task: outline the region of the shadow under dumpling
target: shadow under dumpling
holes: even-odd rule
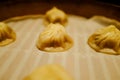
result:
[[[120,33],[119,29],[118,29],[113,25],[109,25],[111,26],[106,27],[95,32],[93,35],[89,37],[88,42],[89,46],[91,47],[98,52],[100,52],[110,54],[116,54],[116,55],[120,54]]]
[[[15,42],[16,36],[16,35],[14,31],[6,24],[2,22],[0,22],[0,46],[4,46],[9,44],[13,42],[14,40]]]
[[[49,27],[46,27],[46,28],[39,36],[37,43],[37,48],[43,51],[51,52],[55,52],[58,51],[56,52],[64,51],[72,47],[73,43],[73,41],[71,37],[69,36],[65,30],[65,28],[60,24],[54,24],[52,23],[47,26]]]

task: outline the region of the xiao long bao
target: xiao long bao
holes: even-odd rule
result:
[[[88,44],[95,50],[98,52],[100,52],[110,54],[116,54],[116,55],[120,54],[120,30],[115,27],[114,25],[110,25],[110,26],[103,28],[97,31],[91,36],[90,37],[88,40]]]
[[[66,50],[72,47],[73,43],[73,42],[72,38],[68,35],[64,27],[60,24],[54,24],[52,23],[48,25],[45,29],[39,36],[37,43],[37,48],[43,51],[51,52],[62,51]]]
[[[71,75],[61,66],[57,64],[49,64],[42,66],[36,69],[30,74],[23,79],[24,80],[74,80],[72,76],[71,78]]]
[[[0,46],[4,46],[13,42],[14,40],[15,42],[16,36],[16,35],[14,31],[6,24],[2,22],[0,22]]]
[[[47,25],[51,23],[59,23],[63,25],[65,25],[67,22],[67,15],[65,14],[66,13],[61,10],[55,7],[53,7],[53,8],[46,12],[45,16],[45,20],[44,21],[45,25]]]

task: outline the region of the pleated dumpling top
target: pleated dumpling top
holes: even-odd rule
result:
[[[40,34],[38,39],[37,44],[38,49],[45,51],[51,52],[62,51],[66,50],[72,47],[73,43],[73,42],[72,38],[68,35],[64,27],[60,24],[54,24],[52,23],[47,26],[49,27],[46,27],[44,31]]]
[[[6,24],[2,22],[0,22],[0,46],[4,46],[13,42],[14,40],[15,42],[16,36],[16,35],[14,31]]]
[[[64,11],[61,10],[55,7],[53,7],[53,8],[46,12],[45,17],[45,24],[56,23],[58,23],[62,25],[65,25],[67,21],[67,16]]]
[[[94,49],[98,52],[100,52],[110,54],[120,54],[120,30],[115,27],[114,25],[110,25],[110,26],[103,28],[97,31],[91,36],[90,37],[88,40],[88,44]]]

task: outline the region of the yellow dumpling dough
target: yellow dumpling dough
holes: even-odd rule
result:
[[[52,8],[52,9],[46,12],[45,17],[45,24],[54,23],[59,23],[63,25],[65,25],[67,21],[67,16],[62,10],[58,9],[55,7]]]
[[[50,65],[46,65],[41,67],[34,70],[31,74],[24,78],[24,80],[73,80],[71,76],[65,71],[67,70],[64,70],[64,68],[58,65],[54,64],[48,64]]]
[[[45,27],[47,28],[40,34],[38,39],[37,44],[38,49],[45,51],[51,52],[62,51],[66,50],[72,47],[73,43],[73,41],[70,36],[66,33],[65,28],[60,24],[54,24],[52,23],[47,26],[49,27]]]
[[[120,54],[120,32],[114,25],[110,25],[110,26],[104,28],[97,31],[91,36],[90,37],[88,40],[88,44],[94,49],[99,52],[111,54]]]
[[[15,41],[16,37],[16,35],[14,31],[6,24],[2,22],[0,22],[0,46],[4,46],[14,41]]]

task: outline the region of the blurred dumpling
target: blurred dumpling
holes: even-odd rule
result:
[[[67,21],[67,15],[61,10],[55,7],[52,8],[52,9],[46,12],[45,17],[45,24],[54,23],[59,23],[63,25],[65,25]]]
[[[111,54],[120,54],[120,31],[113,25],[111,25],[109,26],[99,30],[96,32],[91,36],[90,37],[88,40],[88,44],[94,49],[99,52],[101,52]]]
[[[16,35],[14,31],[6,24],[2,22],[0,22],[0,46],[4,46],[11,43],[11,42],[15,41],[16,37]]]
[[[71,38],[66,32],[64,27],[60,24],[54,24],[52,23],[47,26],[49,27],[45,27],[47,28],[39,35],[39,40],[38,38],[37,45],[38,49],[45,51],[52,52],[59,51],[63,51],[68,49],[72,47],[73,43],[72,39]]]
[[[73,79],[67,72],[64,68],[59,65],[55,64],[48,64],[50,65],[46,65],[36,69],[29,75],[22,80],[73,80]]]

